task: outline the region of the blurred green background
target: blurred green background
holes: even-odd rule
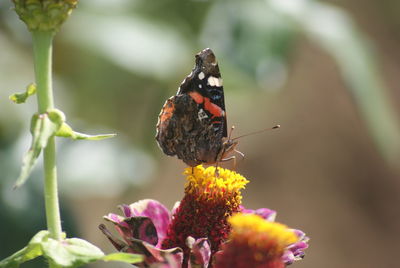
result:
[[[237,170],[251,181],[244,193],[244,206],[251,208],[268,207],[278,211],[278,221],[303,230],[311,237],[310,246],[305,259],[292,267],[396,267],[400,233],[400,121],[400,34],[400,2],[396,0],[376,1],[371,0],[323,1],[298,0],[231,1],[127,0],[81,0],[78,7],[56,37],[54,47],[54,85],[56,106],[66,113],[68,121],[77,131],[89,133],[118,133],[116,138],[98,142],[58,140],[58,165],[63,225],[69,236],[79,236],[99,246],[106,252],[115,251],[97,228],[104,214],[117,211],[117,204],[130,203],[145,198],[158,199],[170,207],[182,197],[184,180],[181,174],[185,166],[180,160],[162,155],[154,139],[157,117],[165,99],[173,95],[194,64],[194,54],[206,47],[212,48],[217,56],[224,83],[228,124],[236,126],[234,137],[281,123],[281,130],[243,138],[237,148],[247,156],[237,165]],[[40,163],[27,185],[13,192],[12,186],[18,174],[22,156],[30,144],[29,119],[36,110],[36,100],[32,98],[24,105],[16,105],[7,99],[12,93],[23,90],[34,79],[30,35],[13,10],[11,1],[0,1],[0,260],[23,247],[34,234],[45,226]],[[89,267],[132,267],[97,263]],[[36,261],[22,267],[43,267],[43,263]]]

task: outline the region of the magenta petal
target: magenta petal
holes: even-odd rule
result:
[[[133,216],[132,213],[131,209],[129,205],[123,204],[124,205],[120,205],[120,209],[121,209],[125,216],[126,217],[131,217]]]
[[[110,213],[106,216],[103,218],[115,224],[115,227],[117,230],[123,237],[126,232],[126,229],[130,229],[130,228],[129,224],[125,222],[125,218],[116,214]]]
[[[107,214],[109,215],[104,216],[104,218],[116,224],[119,224],[124,221],[125,218],[116,214],[112,213]]]
[[[282,261],[286,264],[284,265],[289,265],[294,263],[296,259],[294,255],[291,251],[287,250],[286,250],[283,255],[282,257]]]
[[[211,250],[209,242],[207,238],[201,238],[196,240],[192,237],[188,237],[186,241],[186,243],[191,250],[190,255],[190,259],[188,266],[190,268],[194,267],[199,268],[207,268],[210,261],[211,255]]]
[[[157,231],[158,237],[158,241],[159,241],[157,246],[160,246],[162,241],[166,237],[167,229],[170,223],[171,217],[169,210],[165,206],[159,202],[155,200],[150,199],[146,199],[134,203],[129,206],[130,210],[132,216],[144,216],[150,218],[155,226]],[[121,208],[124,212],[125,215],[128,214],[126,207],[122,206]]]
[[[300,240],[302,240],[306,238],[306,236],[304,232],[300,230],[296,229],[292,229],[296,235],[299,239]]]
[[[145,259],[145,264],[152,264],[157,263],[155,264],[161,265],[159,264],[169,265],[165,267],[174,268],[179,268],[182,266],[183,258],[183,254],[182,249],[178,248],[173,248],[164,250],[142,241],[137,240],[136,243],[141,245],[143,250],[142,254],[144,254],[146,258]],[[160,266],[163,267],[165,266]]]
[[[110,214],[104,217],[106,220],[110,221],[114,224],[117,231],[128,244],[130,244],[132,238],[142,240],[153,245],[157,245],[159,241],[157,231],[155,226],[150,218],[141,216],[135,217],[124,218],[120,216],[114,214]],[[123,221],[119,220],[123,219]]]
[[[301,259],[304,258],[305,254],[304,250],[308,248],[308,243],[307,243],[309,239],[305,234],[305,233],[300,230],[293,230],[298,237],[299,237],[299,241],[288,246],[285,251],[283,256],[282,257],[283,262],[287,265],[289,265],[296,261]]]
[[[253,214],[258,215],[265,219],[265,220],[272,221],[272,222],[275,221],[276,215],[276,211],[266,208],[262,208],[254,210],[250,209],[247,209],[242,206],[241,207],[241,212],[247,214]]]
[[[300,250],[306,249],[308,248],[308,244],[307,243],[303,241],[301,241],[294,243],[287,247],[287,249],[288,249],[293,252],[296,252]]]
[[[151,219],[146,217],[130,217],[132,218],[128,218],[124,221],[129,225],[129,229],[127,229],[128,236],[124,239],[128,241],[129,241],[130,238],[133,238],[141,240],[151,244],[155,246],[158,242],[158,236],[156,228],[153,223]]]

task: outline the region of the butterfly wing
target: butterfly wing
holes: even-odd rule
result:
[[[160,113],[157,128],[156,139],[161,150],[166,154],[172,156],[176,156],[190,166],[196,166],[203,163],[214,163],[221,148],[222,140],[220,133],[216,133],[212,124],[200,120],[198,114],[198,104],[187,94],[181,94],[169,98],[164,105]]]
[[[227,137],[227,124],[226,119],[224,98],[223,83],[216,58],[212,50],[207,48],[196,54],[196,59],[195,66],[190,74],[183,81],[178,90],[177,95],[182,94],[189,94],[199,106],[199,110],[198,115],[201,120],[209,118],[211,120],[207,120],[213,125],[215,132],[221,132],[222,137]]]
[[[166,101],[160,113],[157,128],[156,139],[159,146],[165,154],[172,156],[176,155],[180,159],[190,166],[195,166],[202,163],[211,164],[215,163],[221,150],[223,142],[223,138],[227,136],[224,98],[221,75],[213,52],[209,49],[205,49],[196,55],[196,63],[194,68],[189,76],[185,78],[178,90],[177,95],[173,96]]]

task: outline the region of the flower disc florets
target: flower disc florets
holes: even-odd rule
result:
[[[222,200],[226,200],[227,205],[231,205],[235,206],[240,205],[242,197],[240,191],[249,181],[239,174],[228,169],[218,168],[218,173],[214,165],[207,168],[205,168],[201,165],[193,168],[186,168],[184,174],[187,175],[187,183],[185,186],[185,194],[196,196],[198,200],[202,200],[212,202]]]
[[[185,187],[185,195],[179,206],[176,210],[171,224],[167,232],[167,236],[162,245],[163,248],[180,247],[187,253],[188,249],[185,243],[187,237],[190,236],[197,238],[207,237],[210,241],[212,253],[218,251],[219,247],[227,238],[230,232],[230,226],[227,221],[227,217],[240,210],[241,197],[241,191],[248,182],[245,178],[236,172],[221,168],[217,172],[215,167],[204,168],[203,166],[198,166],[193,168],[187,168],[184,173],[187,177],[187,183]]]
[[[244,268],[248,267],[269,268],[282,268],[286,266],[282,258],[282,256],[287,246],[296,242],[298,238],[294,232],[282,224],[268,221],[257,215],[251,214],[240,214],[233,215],[228,221],[232,226],[232,231],[229,237],[229,242],[223,245],[221,253],[216,256],[216,268],[226,268],[231,267]]]

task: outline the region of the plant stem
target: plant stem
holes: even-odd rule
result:
[[[52,42],[54,34],[53,32],[36,31],[32,32],[33,42],[34,64],[37,89],[38,110],[41,115],[48,110],[54,108],[52,85]],[[47,145],[44,149],[44,184],[45,204],[47,227],[51,238],[61,240],[62,230],[61,225],[59,205],[56,166],[56,161],[55,138],[51,137],[48,141]],[[50,263],[50,267],[58,267],[53,264]]]
[[[36,83],[37,85],[37,90],[38,108],[40,114],[45,113],[49,109],[54,108],[53,94],[52,89],[52,47],[53,33],[49,32],[35,31],[37,32],[32,32],[33,42],[34,63]]]

